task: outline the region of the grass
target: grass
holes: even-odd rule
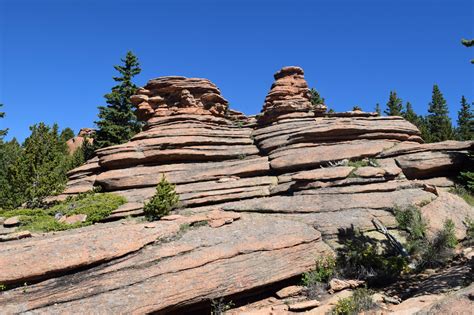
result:
[[[340,299],[337,303],[332,312],[332,314],[337,315],[342,315],[357,314],[361,312],[375,309],[377,307],[376,303],[372,299],[373,292],[365,288],[356,289],[351,297]]]
[[[395,217],[398,223],[398,227],[407,232],[407,241],[406,246],[412,257],[416,262],[417,269],[420,271],[425,268],[443,266],[453,255],[453,250],[458,243],[455,233],[455,226],[453,221],[449,219],[444,222],[443,228],[430,238],[427,237],[427,224],[418,208],[414,206],[410,206],[402,210],[400,209],[395,209]]]
[[[369,166],[376,167],[380,166],[378,162],[375,158],[367,158],[369,159],[355,160],[350,160],[347,165],[356,168]]]
[[[474,195],[468,190],[464,187],[460,185],[455,185],[454,187],[450,189],[450,192],[455,194],[459,196],[465,200],[469,205],[474,206]]]
[[[35,232],[46,232],[67,230],[93,224],[100,221],[110,215],[112,211],[116,209],[127,201],[125,198],[111,193],[86,193],[70,198],[56,205],[46,209],[27,209],[5,210],[0,210],[0,216],[7,218],[16,216],[19,217],[20,223],[19,229]],[[73,224],[69,224],[60,222],[54,217],[58,214],[65,216],[69,216],[77,214],[87,214],[86,221]]]
[[[316,259],[315,264],[315,268],[312,270],[303,274],[302,281],[304,286],[308,287],[316,283],[327,283],[332,277],[335,273],[336,263],[336,259],[331,256],[324,256]]]

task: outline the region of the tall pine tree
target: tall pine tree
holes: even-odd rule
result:
[[[474,140],[474,122],[473,120],[474,116],[471,109],[470,105],[464,96],[462,96],[461,101],[461,107],[458,113],[458,120],[457,118],[458,127],[456,131],[457,137],[460,140]]]
[[[379,103],[376,103],[375,110],[375,112],[379,115],[377,116],[381,116],[381,108]]]
[[[95,122],[98,128],[94,138],[95,148],[102,148],[127,142],[135,134],[141,130],[141,123],[137,121],[130,98],[136,92],[137,87],[132,81],[133,77],[139,74],[141,71],[137,57],[133,53],[129,51],[123,60],[122,58],[123,66],[114,66],[121,76],[112,78],[120,84],[113,87],[111,92],[105,95],[107,106],[100,106],[98,116],[100,120]]]
[[[412,106],[410,102],[407,102],[405,106],[405,110],[402,114],[403,117],[410,122],[416,125],[418,124],[419,117],[418,116],[414,111]]]
[[[453,131],[450,119],[448,115],[448,107],[446,101],[443,96],[437,84],[433,85],[432,100],[429,104],[428,114],[427,119],[427,124],[430,135],[430,142],[436,142],[448,140],[453,138]]]
[[[387,108],[384,113],[389,116],[401,116],[403,107],[402,101],[401,99],[397,97],[396,91],[391,91],[390,93],[389,100],[387,103]]]
[[[0,141],[2,141],[4,136],[7,134],[8,129],[0,129]],[[0,118],[4,118],[5,114],[4,112],[0,112]],[[0,109],[3,105],[4,104],[0,104]]]

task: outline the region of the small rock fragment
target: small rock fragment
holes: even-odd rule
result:
[[[85,214],[77,214],[75,215],[69,216],[65,218],[64,223],[69,224],[73,224],[83,222],[85,222],[87,218],[87,215]]]
[[[332,293],[343,290],[349,288],[355,288],[365,283],[364,281],[360,280],[345,280],[335,279],[337,278],[330,280],[329,285],[330,288],[329,292]]]
[[[32,236],[31,232],[27,231],[22,231],[14,233],[13,233],[1,236],[0,237],[0,242],[10,241],[14,240],[17,240],[30,237]]]
[[[7,219],[3,222],[3,226],[6,227],[11,227],[19,225],[20,223],[19,217],[15,216]]]
[[[289,306],[289,310],[294,311],[301,311],[311,309],[319,306],[320,304],[320,302],[316,300],[307,300],[309,301],[298,302],[294,304],[290,304]]]
[[[293,285],[295,286],[292,286],[286,287],[276,292],[276,295],[281,299],[297,295],[301,293],[305,287]]]

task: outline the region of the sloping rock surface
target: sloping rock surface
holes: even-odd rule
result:
[[[117,209],[107,218],[109,222],[74,230],[25,238],[7,237],[18,228],[0,226],[3,241],[0,250],[0,284],[7,284],[8,290],[0,294],[1,313],[54,314],[76,312],[87,314],[130,313],[138,314],[192,311],[220,297],[260,294],[268,286],[274,286],[311,269],[316,257],[333,253],[342,232],[357,229],[376,234],[372,219],[376,218],[389,229],[397,228],[393,210],[417,204],[428,219],[430,233],[437,232],[446,218],[454,221],[458,240],[466,236],[465,217],[474,218],[474,209],[458,197],[435,186],[449,187],[453,184],[448,178],[468,163],[467,152],[473,148],[474,142],[450,141],[425,145],[416,127],[400,117],[384,117],[358,111],[324,114],[325,104],[312,104],[302,68],[286,67],[275,74],[275,81],[267,95],[261,115],[256,118],[231,110],[217,87],[205,78],[164,77],[151,80],[130,99],[138,108],[137,115],[146,122],[145,128],[127,143],[98,150],[95,158],[68,173],[69,181],[63,195],[51,197],[51,202],[97,188],[124,196],[128,202]],[[162,176],[175,185],[180,198],[179,208],[158,222],[147,222],[133,218],[117,221],[126,217],[142,215],[144,203],[153,196]]]

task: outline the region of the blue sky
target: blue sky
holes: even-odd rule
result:
[[[273,73],[284,65],[298,65],[304,68],[309,85],[319,90],[329,107],[339,111],[350,110],[355,104],[372,111],[376,103],[386,104],[390,89],[395,89],[401,98],[412,103],[418,113],[425,113],[431,97],[432,84],[438,83],[447,100],[454,120],[462,94],[474,102],[474,66],[468,63],[474,56],[474,49],[462,47],[460,38],[474,38],[474,0],[364,0],[360,1],[338,0],[299,1],[295,0],[187,1],[101,0],[0,0],[0,102],[8,116],[0,121],[0,128],[10,127],[8,139],[14,136],[22,141],[29,133],[28,126],[41,121],[51,124],[57,121],[61,128],[70,127],[77,131],[82,127],[92,127],[97,114],[97,106],[104,104],[103,96],[113,85],[114,66],[130,49],[139,57],[143,71],[135,80],[139,86],[152,78],[165,75],[177,75],[208,78],[218,86],[233,108],[249,114],[258,113],[273,80]]]

